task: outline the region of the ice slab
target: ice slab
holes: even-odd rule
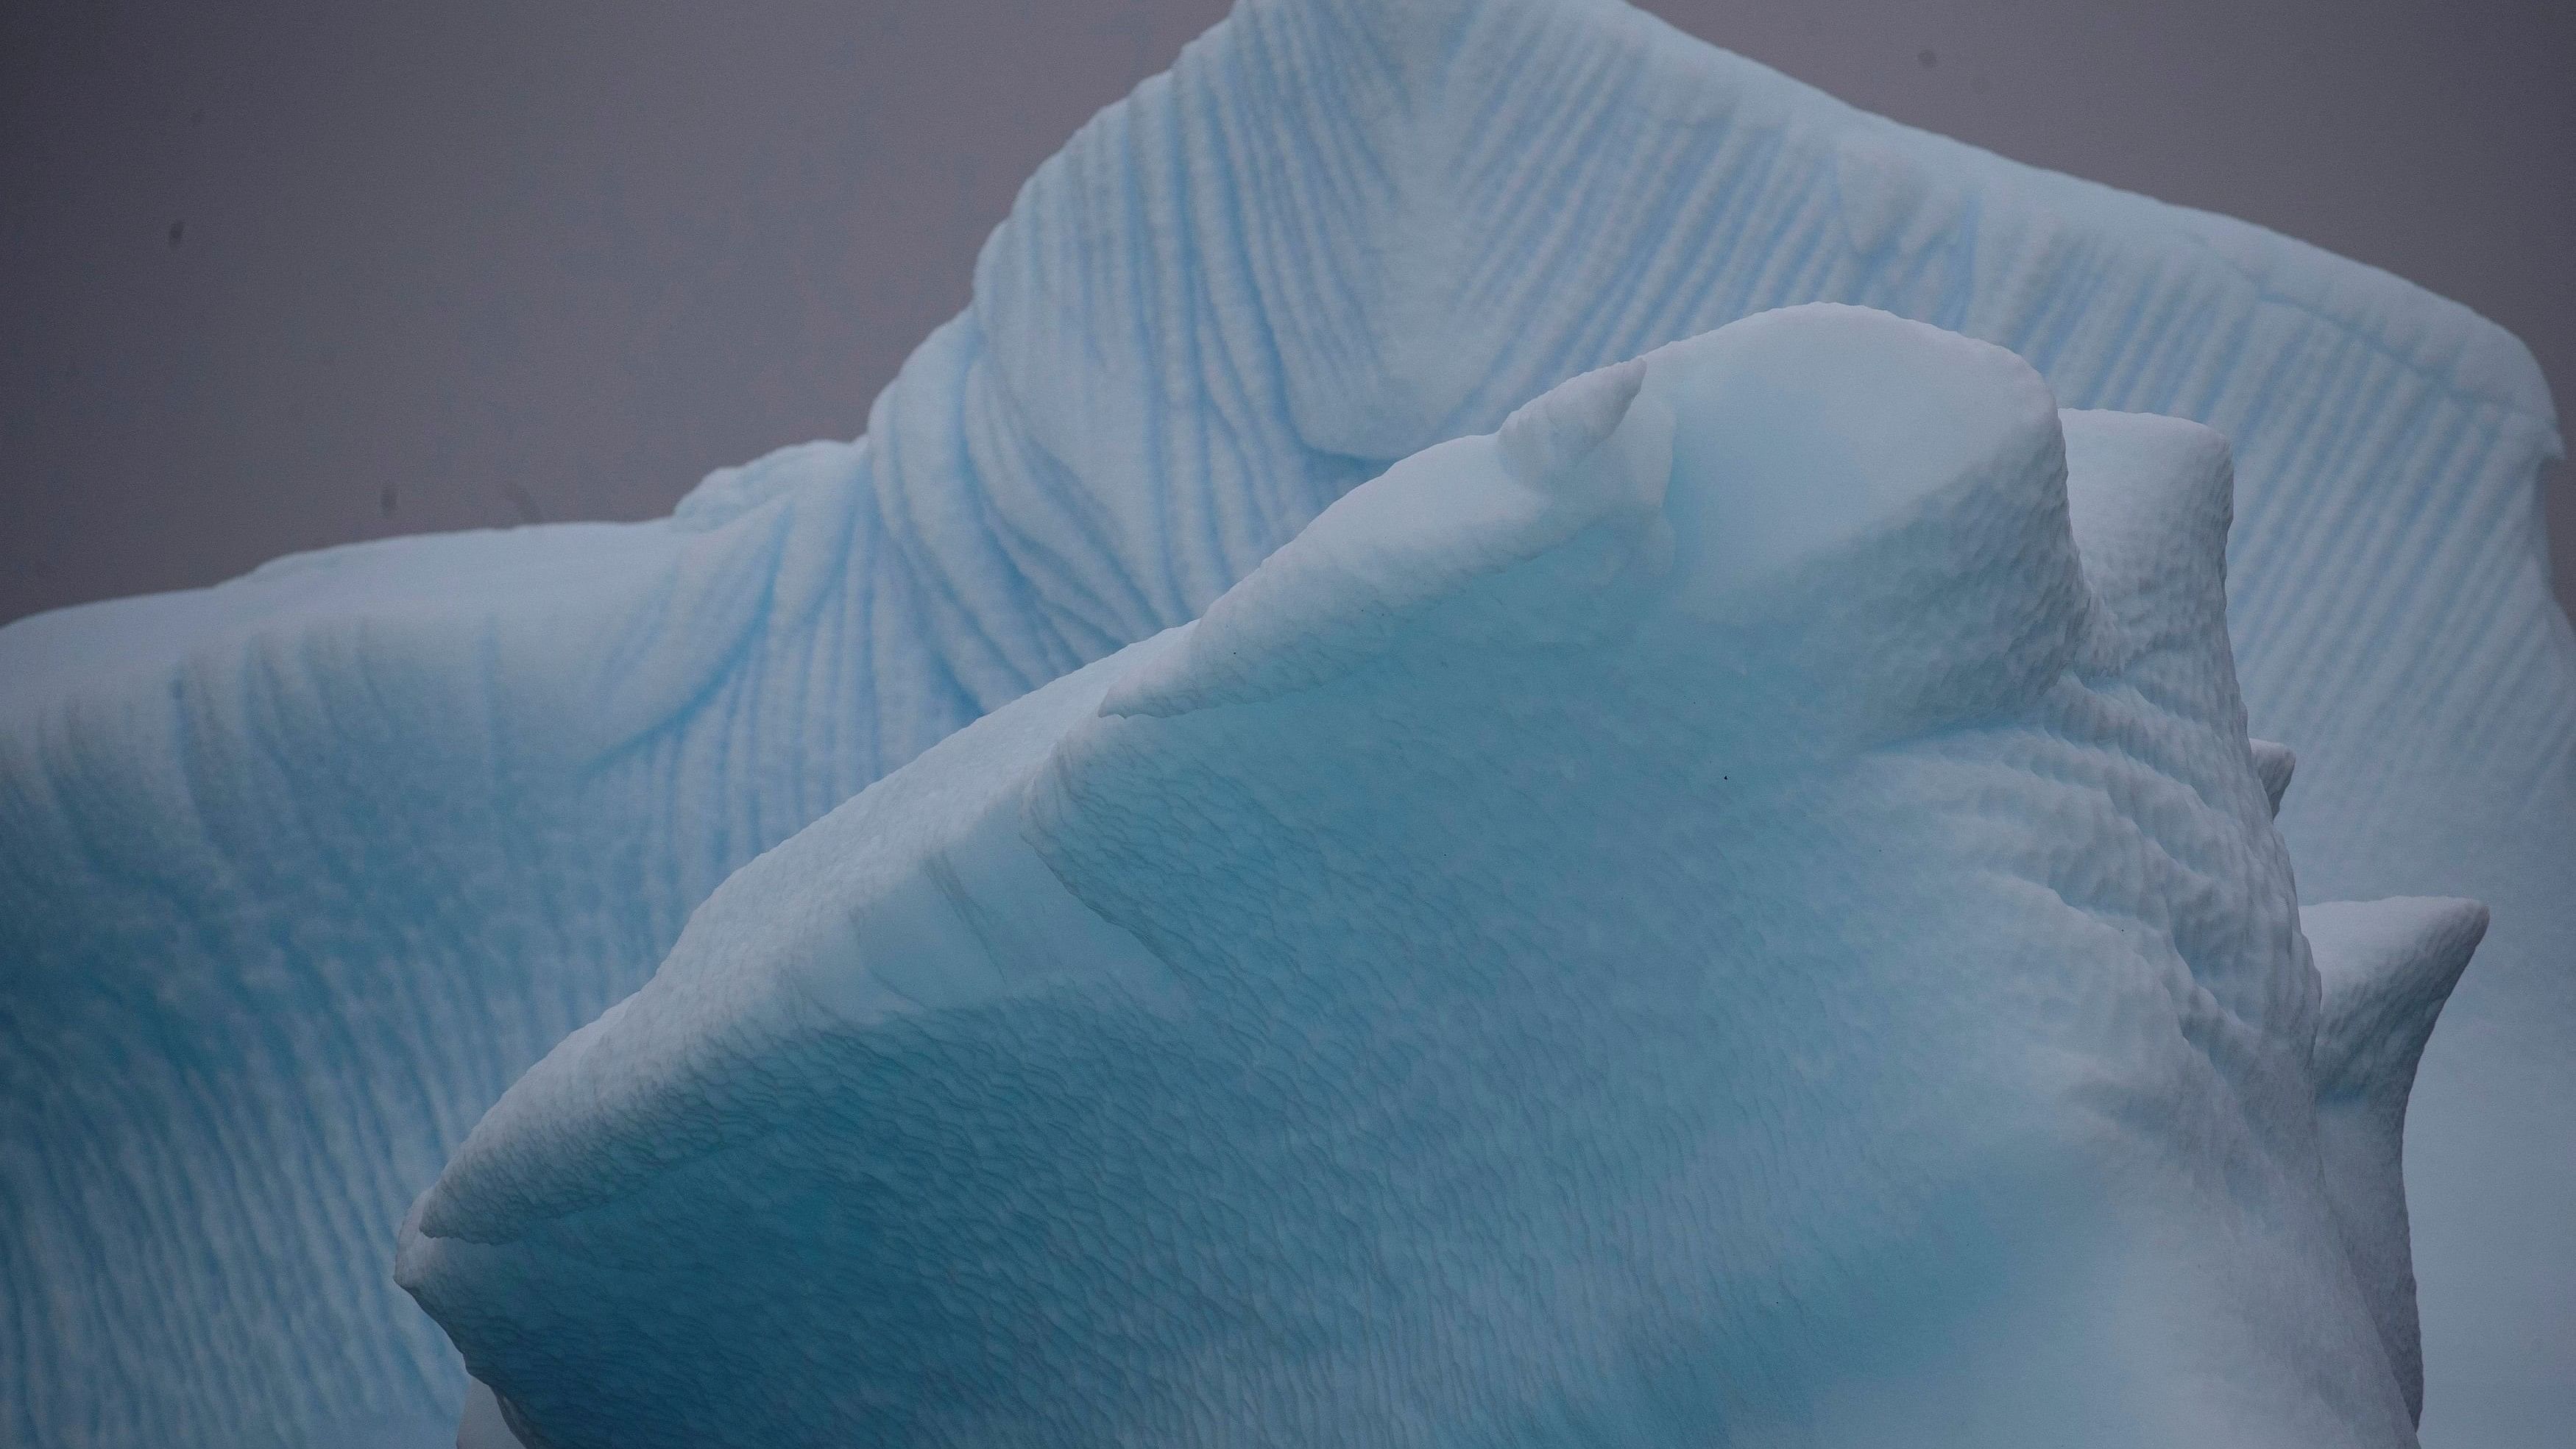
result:
[[[2576,1198],[2568,939],[2576,939],[2576,646],[2547,592],[2530,489],[2557,432],[2528,354],[2495,327],[2395,279],[2254,228],[2031,170],[1867,116],[1617,5],[1586,0],[1253,0],[1043,167],[982,256],[973,306],[916,352],[856,445],[817,444],[718,475],[668,521],[402,541],[300,558],[210,591],[73,610],[0,629],[0,1280],[0,1437],[117,1445],[344,1444],[351,1424],[455,1421],[463,1372],[382,1271],[392,1225],[487,1105],[556,1039],[641,983],[719,880],[937,739],[1052,677],[1196,615],[1349,487],[1432,442],[1479,432],[1560,379],[1770,306],[1819,298],[1865,302],[2000,342],[2032,360],[2063,403],[2190,415],[2227,435],[2238,472],[2229,620],[2253,728],[2302,759],[2281,819],[2311,899],[2436,892],[2488,901],[2494,926],[2425,1058],[2408,1127],[2432,1443],[2538,1442],[2576,1415],[2576,1231],[2553,1206]]]
[[[2040,378],[2006,351],[1870,310],[1825,306],[1765,314],[1558,387],[1488,435],[1438,444],[1343,497],[1206,612],[988,715],[734,875],[696,915],[653,981],[546,1057],[480,1124],[407,1225],[398,1272],[544,1444],[1622,1443],[2410,1445],[2414,1432],[2386,1342],[2415,1321],[2383,1286],[2405,1270],[2394,1122],[2350,1155],[2320,1134],[2319,1092],[2394,1106],[2475,933],[2446,928],[2420,971],[2414,904],[2335,908],[2326,1014],[2230,665],[2222,582],[2232,477],[2216,434],[2172,419],[2058,411]],[[2350,1240],[2398,1254],[2363,1283]]]

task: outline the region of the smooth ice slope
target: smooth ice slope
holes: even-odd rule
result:
[[[563,1044],[504,1097],[413,1214],[398,1271],[544,1445],[1721,1443],[2396,1446],[2415,1442],[2390,1335],[2411,1336],[2402,1215],[2395,1151],[2338,1154],[2320,1133],[2319,1088],[2395,1104],[2474,931],[2424,980],[2402,969],[2425,910],[2477,920],[2462,902],[2340,908],[2341,990],[2327,1016],[2231,670],[2221,582],[2232,478],[2216,434],[2157,417],[2057,412],[2041,379],[2003,350],[1861,308],[1775,311],[1559,387],[1487,435],[1436,445],[1361,486],[1188,625],[1061,679],[965,730],[735,875],[698,912],[652,983]],[[2395,1257],[2365,1283],[2348,1245],[2393,1210]]]
[[[2303,759],[2281,819],[2311,898],[2433,891],[2489,901],[2494,931],[2427,1053],[2410,1123],[2431,1443],[2548,1444],[2576,1417],[2576,1141],[2567,942],[2576,934],[2576,646],[2546,592],[2530,488],[2557,435],[2529,357],[2499,330],[2400,281],[2249,227],[2029,170],[1866,116],[1616,5],[1588,0],[1254,0],[1048,163],[985,252],[971,310],[923,345],[854,445],[812,445],[716,476],[669,521],[403,541],[300,558],[210,591],[61,612],[0,631],[0,1440],[119,1445],[445,1443],[463,1380],[440,1336],[385,1279],[391,1227],[484,1108],[558,1037],[643,981],[693,908],[731,871],[957,727],[1060,673],[1193,616],[1350,486],[1433,441],[1482,430],[1559,379],[1768,306],[1822,297],[1864,301],[2001,342],[2033,360],[2063,403],[2187,414],[2219,427],[2236,450],[2230,625],[2254,727]]]

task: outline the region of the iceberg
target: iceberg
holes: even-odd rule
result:
[[[2532,490],[2559,443],[2549,399],[2520,344],[2459,306],[2261,229],[2032,170],[1858,112],[1608,0],[1251,0],[1039,169],[979,259],[973,304],[917,350],[853,443],[813,443],[712,475],[669,519],[401,540],[292,558],[216,589],[66,610],[0,632],[0,1439],[104,1446],[446,1444],[468,1399],[464,1362],[387,1271],[404,1218],[401,1271],[489,1376],[471,1411],[571,1443],[669,1411],[716,1442],[791,1442],[907,1406],[832,1399],[833,1343],[900,1355],[965,1342],[977,1303],[1055,1305],[1090,1332],[994,1320],[967,1367],[1030,1364],[1067,1389],[1057,1435],[1112,1421],[1182,1436],[1254,1401],[1293,1415],[1448,1402],[1383,1374],[1476,1344],[1446,1394],[1523,1364],[1561,1394],[1498,1433],[1573,1436],[1721,1414],[1752,1442],[1765,1415],[1888,1413],[1817,1387],[1929,1385],[1976,1414],[2017,1405],[1938,1356],[1862,1363],[1846,1319],[1768,1331],[1796,1303],[1893,1314],[1892,1355],[1931,1344],[1959,1295],[1996,1294],[1984,1344],[2077,1356],[2197,1314],[2249,1364],[2315,1367],[2290,1393],[2251,1366],[2207,1382],[2283,1442],[2404,1442],[2419,1364],[2425,1443],[2543,1444],[2576,1414],[2576,1055],[2576,639],[2547,591]],[[1562,1247],[1581,1215],[1487,1176],[1519,1133],[1633,1183],[1661,1144],[1575,1131],[1633,1065],[1597,1055],[1618,1022],[1682,1084],[1755,1067],[1679,1055],[1670,955],[1588,995],[1567,972],[1674,918],[1605,792],[1686,721],[1751,751],[1816,735],[1767,767],[1843,813],[1781,823],[1809,857],[1729,854],[1728,900],[1771,880],[1790,915],[1857,898],[1853,943],[1918,899],[1920,943],[2010,943],[1986,990],[2141,945],[1995,905],[2004,884],[1825,848],[1868,818],[1902,841],[1988,818],[2025,883],[2071,861],[2078,912],[2160,908],[2217,1045],[2146,1121],[2096,1092],[2097,1145],[2206,1126],[2208,1155],[2140,1148],[2137,1222],[2226,1223],[2127,1324],[2037,1325],[2105,1217],[2029,1217],[2072,1181],[2061,1155],[1992,1182],[1909,1175],[1888,1097],[2048,1109],[2003,1022],[1962,1022],[1956,1063],[1894,1029],[1913,997],[1765,1060],[1832,1077],[1872,1044],[1889,1077],[1816,1128],[1849,1147],[1728,1205],[1740,1226],[1849,1237],[1752,1256],[1749,1317],[1702,1318],[1737,1378],[1695,1381],[1680,1316],[1621,1339],[1607,1287],[1532,1277],[1611,1268],[1535,1258],[1465,1270],[1473,1213],[1532,1209],[1499,1243]],[[1267,1269],[1390,1242],[1388,1273],[1271,1326],[1349,1399],[1286,1387],[1296,1357],[1208,1349],[1207,1406],[1156,1395],[1189,1374],[1129,1313],[1223,1310],[1049,1281],[834,1320],[830,1289],[956,1256],[797,1257],[864,1208],[811,1164],[729,1183],[744,1163],[873,1131],[923,1203],[998,1212],[924,1128],[975,1122],[1042,1152],[996,1194],[1056,1189],[1056,1224],[1104,1222],[1108,1188],[1046,1177],[1098,1123],[1063,1116],[1098,1043],[947,1035],[966,1016],[1132,1032],[1136,1073],[1162,1071],[1248,950],[1299,950],[1308,1013],[1359,1006],[1369,942],[1435,941],[1492,903],[1505,959],[1556,973],[1567,1019],[1536,1013],[1547,980],[1494,981],[1493,1021],[1555,1032],[1565,1054],[1511,1059],[1543,1113],[1460,1137],[1420,1238],[1385,1231],[1406,1206],[1352,1186],[1350,1239],[1279,1245]],[[2223,531],[2228,668],[2179,635],[2116,665],[2103,617],[1956,551],[1958,599],[1915,576],[1838,575],[1817,616],[1732,636],[1792,699],[1601,683],[1639,645],[1659,604],[1620,589],[1865,552],[1903,499],[1750,493],[1722,531],[1674,514],[1731,496],[1675,467],[1662,538],[1636,491],[1550,491],[1538,465],[1617,385],[1556,386],[1776,307],[1860,303],[2025,357],[2049,396],[2011,391],[2034,448],[2061,439],[2068,543],[2028,545],[2114,617],[2182,618]],[[2094,716],[2136,797],[1873,800],[1838,749],[1985,745],[2012,758],[1921,758],[1887,785],[1977,792],[2084,736],[1980,670],[2073,650],[2119,697]],[[1135,1216],[1091,1260],[1222,1268],[1250,1230],[1149,1245]],[[1175,900],[1239,819],[1273,819],[1263,874],[1205,880],[1216,916]],[[1229,1078],[1169,1109],[1217,1131],[1292,1081]],[[1888,487],[1975,479],[2045,513],[2047,466],[1930,475],[1901,458]],[[1716,1245],[1667,1256],[1653,1216],[1604,1253],[1644,1274],[1715,1266]],[[1935,642],[1919,631],[1977,601],[2065,636],[1992,654],[2002,614]],[[1333,1189],[1247,1147],[1236,1178],[1310,1207]],[[1406,1281],[1454,1288],[1465,1324],[1403,1318],[1385,1297]],[[1375,1304],[1407,1359],[1354,1367],[1343,1330]],[[1474,770],[1487,749],[1550,807],[1515,822]],[[1313,849],[1286,827],[1338,802],[1387,814]],[[1582,699],[1603,734],[1550,756],[1545,702]],[[1331,705],[1343,736],[1262,741],[1233,731]],[[1947,1224],[1951,1282],[1897,1247],[1909,1224]],[[2128,478],[2199,522],[2128,513],[2091,479]],[[1998,1109],[1991,1146],[2051,1140],[2067,1127]],[[1339,937],[1281,935],[1330,916],[1317,880],[1357,890]],[[619,1388],[583,1405],[547,1366],[579,1361]],[[1502,858],[1546,820],[1561,874]],[[1424,1089],[1491,1080],[1506,1064],[1452,1060]],[[724,1274],[729,1242],[771,1291],[751,1305]],[[1837,1296],[1864,1265],[1895,1262],[1880,1300]],[[1007,1426],[1014,1398],[959,1390],[960,1411]],[[2214,516],[2216,437],[2233,467],[2232,527]],[[1452,890],[1422,851],[1482,852]],[[1431,677],[1363,698],[1360,683],[1411,664]],[[1519,677],[1535,711],[1476,717]],[[1122,1400],[1098,1376],[1137,1363],[1155,1374]],[[1776,434],[1821,449],[1837,428],[1813,417]],[[1397,1100],[1415,1127],[1472,1104]],[[1472,996],[1472,978],[1373,985]],[[1748,598],[1818,600],[1785,574]],[[859,1082],[912,1116],[833,1097]],[[1013,1098],[962,1066],[1012,1066]]]
[[[2222,573],[2233,480],[2222,440],[2187,421],[2058,410],[2041,378],[2007,351],[1868,309],[1819,305],[1763,314],[1559,386],[1484,435],[1434,445],[1340,498],[1204,614],[1005,705],[876,784],[718,887],[648,984],[553,1051],[484,1118],[406,1224],[398,1276],[451,1331],[510,1422],[547,1446],[837,1443],[2410,1444],[2413,1332],[2393,1111],[2485,915],[2463,901],[2343,906],[2308,939],[2230,668]]]

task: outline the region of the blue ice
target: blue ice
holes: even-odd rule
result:
[[[854,444],[810,443],[710,477],[670,519],[401,540],[288,559],[216,589],[66,610],[0,633],[0,1439],[117,1446],[452,1442],[467,1381],[456,1350],[389,1273],[407,1211],[402,1271],[526,1422],[559,1443],[792,1442],[894,1423],[921,1442],[1016,1431],[1189,1439],[1259,1421],[1272,1436],[1545,1442],[1664,1426],[1866,1443],[1915,1403],[1997,1431],[2188,1382],[2285,1442],[2405,1442],[2416,1306],[2427,1444],[2536,1445],[2576,1416],[2576,991],[2576,638],[2548,595],[2531,492],[2559,437],[2528,353],[2469,311],[2269,232],[2029,169],[1865,115],[1606,0],[1253,0],[1044,165],[980,257],[974,303],[917,350]],[[1856,302],[2007,348],[1833,333],[1833,367],[1738,377],[1734,415],[1673,359],[1595,373],[1776,306]],[[2460,904],[2319,905],[2389,896],[2482,900],[2493,923],[2394,1104],[2476,919]],[[1702,819],[1706,770],[1741,756],[1760,797]],[[1768,951],[1803,968],[1685,980],[1676,963]],[[2098,997],[2065,989],[2069,961],[2134,968]],[[2225,644],[2169,622],[2214,605],[2223,535]],[[1671,416],[1661,493],[1633,418]],[[1892,437],[1874,408],[1954,385]],[[2199,1357],[2108,1345],[2202,1329]],[[2190,519],[2122,511],[2126,496],[2204,501]],[[2211,1426],[2180,1415],[2121,1420],[2203,1443]],[[2217,458],[2232,464],[2232,527],[2209,516]],[[2199,1228],[2143,1256],[2141,1223]]]
[[[700,908],[651,982],[550,1053],[481,1122],[405,1226],[397,1277],[452,1330],[502,1411],[549,1444],[1013,1443],[2394,1445],[2411,1443],[2413,1311],[2394,1133],[2423,1036],[2486,921],[2474,903],[2417,899],[2324,911],[2315,961],[2229,665],[2222,572],[2233,476],[2217,434],[2179,419],[2059,410],[2040,377],[2007,351],[1867,308],[1777,310],[1566,382],[1485,434],[1434,445],[1343,496],[1200,617],[1063,677],[965,728],[739,871]]]

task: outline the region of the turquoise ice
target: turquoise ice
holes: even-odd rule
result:
[[[2417,1050],[2486,919],[2475,903],[2417,899],[2320,910],[2315,966],[2228,660],[2222,577],[2232,475],[2216,434],[2167,417],[2059,412],[2039,377],[2006,351],[1876,311],[1825,305],[1770,312],[1565,383],[1485,435],[1436,444],[1341,498],[1198,619],[1044,686],[945,741],[733,876],[698,912],[651,983],[551,1052],[479,1125],[406,1225],[397,1274],[458,1340],[500,1417],[543,1445],[990,1444],[2411,1445],[2414,1333],[2395,1136]]]
[[[2060,405],[2197,418],[2233,450],[2226,617],[2249,730],[2299,755],[2278,823],[2301,900],[2453,895],[2486,902],[2494,921],[2422,1061],[2406,1145],[2431,1444],[2536,1444],[2576,1415],[2576,1123],[2576,986],[2576,644],[2545,586],[2532,489],[2558,434],[2528,354],[2492,325],[2392,278],[2251,227],[2034,171],[1864,115],[1614,4],[1575,0],[1412,4],[1254,1],[1042,167],[980,259],[974,304],[918,350],[855,443],[800,446],[710,478],[669,520],[393,541],[291,559],[212,590],[75,609],[0,630],[0,1438],[114,1445],[440,1443],[453,1434],[465,1377],[447,1338],[390,1280],[396,1226],[506,1089],[563,1038],[645,984],[719,883],[962,727],[1060,678],[1191,621],[1353,487],[1426,448],[1484,432],[1560,381],[1776,305],[1858,302],[1994,342],[2029,360]],[[1369,629],[1319,606],[1270,644]]]

